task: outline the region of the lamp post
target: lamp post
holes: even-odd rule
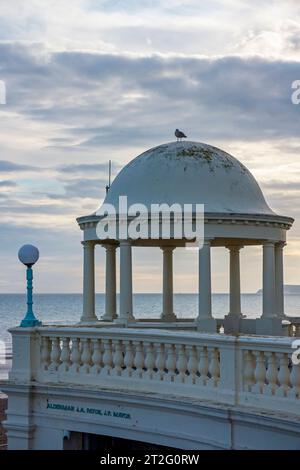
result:
[[[18,253],[18,257],[21,262],[27,267],[26,273],[27,285],[27,312],[25,316],[20,325],[22,327],[33,327],[41,325],[40,321],[36,319],[32,309],[33,302],[32,298],[32,294],[33,286],[32,288],[33,275],[32,266],[38,261],[39,257],[39,250],[33,245],[28,244],[21,247]]]

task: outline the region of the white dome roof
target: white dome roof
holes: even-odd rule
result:
[[[151,204],[196,203],[205,205],[205,213],[258,214],[274,214],[267,204],[258,183],[246,167],[231,155],[215,147],[202,143],[187,141],[183,142],[173,142],[157,146],[143,153],[130,162],[122,169],[113,182],[104,202],[112,204],[117,208],[119,203],[119,196],[128,196],[128,206],[135,203],[141,203],[150,208]]]

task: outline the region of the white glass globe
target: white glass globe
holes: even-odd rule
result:
[[[39,250],[35,246],[28,244],[22,246],[19,250],[18,255],[19,260],[25,265],[30,266],[34,264],[38,261],[39,257]]]

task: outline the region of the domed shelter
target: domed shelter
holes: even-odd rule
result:
[[[298,363],[295,338],[300,336],[300,318],[283,316],[283,247],[293,220],[276,214],[269,208],[257,183],[248,170],[233,157],[211,146],[190,142],[160,145],[144,153],[125,166],[115,179],[98,211],[77,220],[83,232],[84,261],[83,312],[80,324],[41,325],[29,328],[24,325],[11,329],[13,357],[9,380],[1,382],[1,388],[8,396],[8,409],[5,423],[9,450],[29,449],[34,450],[88,450],[113,444],[114,448],[125,442],[128,449],[176,450],[265,449],[299,449],[300,437],[300,367]],[[162,314],[159,319],[136,319],[132,307],[132,247],[159,247],[163,254]],[[173,255],[175,248],[193,244],[195,256],[199,261],[199,309],[197,318],[177,318],[173,308]],[[263,312],[259,319],[246,318],[241,314],[240,295],[240,251],[251,245],[261,245],[263,253]],[[211,307],[211,253],[215,246],[228,249],[230,270],[230,311],[224,313],[224,318],[214,318]],[[95,313],[94,253],[97,246],[106,248],[106,302],[104,315],[99,320]],[[199,217],[201,231],[194,233],[180,232],[180,208],[188,205],[188,220],[196,225]],[[120,310],[116,310],[116,254],[120,251]],[[151,231],[153,221],[161,229],[168,215],[169,233]]]
[[[178,322],[173,307],[173,252],[175,248],[185,246],[190,242],[184,234],[180,237],[175,236],[175,208],[189,207],[191,217],[194,223],[197,216],[196,206],[203,207],[203,218],[204,224],[203,243],[199,244],[199,314],[193,325],[202,331],[218,331],[218,322],[212,317],[211,304],[211,249],[216,246],[228,248],[230,255],[230,310],[224,321],[225,332],[239,332],[269,334],[280,333],[282,320],[284,316],[283,287],[283,248],[286,242],[286,232],[292,225],[293,219],[275,214],[269,207],[257,182],[248,169],[235,158],[222,150],[206,144],[186,141],[163,144],[146,151],[131,161],[122,169],[113,182],[100,209],[93,214],[76,219],[84,233],[84,302],[82,322],[88,324],[99,320],[95,315],[94,247],[98,244],[106,247],[106,310],[102,320],[127,325],[135,322],[132,306],[132,246],[157,246],[163,250],[163,304],[161,322],[170,325]],[[261,318],[257,321],[244,318],[241,311],[240,290],[240,249],[249,245],[261,245],[263,249],[263,310]],[[146,225],[150,227],[152,210],[154,206],[160,211],[161,205],[170,208],[170,235],[167,239],[160,230],[157,237],[143,236],[130,237],[118,227],[126,214],[126,230],[137,214],[147,213]],[[114,209],[114,215],[118,228],[113,236],[99,236],[97,228],[107,215],[107,207]],[[116,313],[116,250],[120,247],[120,313]],[[120,201],[126,200],[125,210]],[[135,207],[135,216],[129,210]]]
[[[209,214],[251,214],[274,215],[273,211],[268,207],[261,190],[253,176],[242,163],[227,153],[215,147],[206,144],[187,141],[189,142],[173,142],[155,147],[143,153],[134,159],[121,170],[114,181],[104,202],[118,206],[119,195],[126,195],[128,199],[128,205],[139,203],[145,204],[150,210],[150,204],[165,203],[169,204],[200,203],[205,205],[205,211]]]

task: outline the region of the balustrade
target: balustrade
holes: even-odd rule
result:
[[[293,338],[271,338],[247,336],[238,337],[195,332],[112,328],[48,328],[43,327],[37,329],[39,353],[37,352],[31,375],[36,382],[87,384],[99,387],[103,386],[118,389],[146,392],[165,393],[180,397],[190,397],[232,404],[236,403],[263,408],[300,413],[299,401],[300,397],[300,365],[292,362]],[[18,375],[17,357],[11,375]]]
[[[217,387],[220,379],[220,353],[218,348],[212,347],[208,353],[207,347],[194,344],[186,344],[177,341],[164,343],[155,341],[134,341],[118,338],[110,338],[89,338],[85,337],[79,338],[48,336],[43,336],[41,340],[41,370],[46,371],[64,373],[69,376],[80,375],[104,376],[153,380],[183,384],[197,385]]]

